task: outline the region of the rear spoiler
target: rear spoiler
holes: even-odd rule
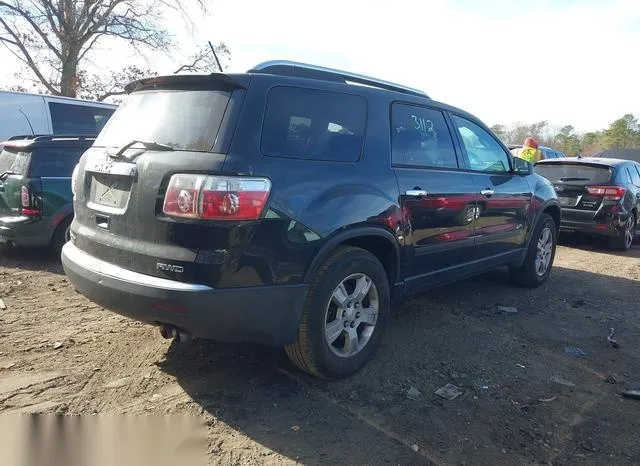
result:
[[[246,89],[246,86],[242,84],[231,76],[223,73],[212,73],[208,75],[174,75],[145,78],[134,81],[126,85],[124,89],[127,94],[144,90],[156,89],[199,90],[217,90],[232,91],[238,89]]]
[[[16,147],[21,148],[26,148],[36,143],[59,141],[93,141],[96,139],[97,135],[72,135],[60,134],[58,135],[26,135],[14,136],[5,141],[0,141],[0,146]]]

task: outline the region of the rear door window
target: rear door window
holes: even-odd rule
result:
[[[29,172],[30,177],[49,177],[64,178],[71,177],[74,168],[84,151],[84,148],[38,148],[33,151],[31,158],[31,162]]]
[[[534,172],[548,179],[553,183],[566,183],[582,185],[597,184],[605,184],[610,182],[612,174],[612,170],[606,166],[589,165],[578,163],[544,163],[535,165]]]
[[[392,107],[391,135],[392,147],[392,159],[394,165],[428,168],[458,168],[458,163],[451,134],[443,113],[439,110],[406,104],[394,103]]]
[[[329,91],[283,86],[277,86],[270,90],[267,100],[261,140],[261,151],[265,156],[314,160],[352,162],[360,158],[365,134],[367,107],[366,100],[360,96]]]
[[[81,135],[97,135],[101,130],[114,112],[112,109],[87,105],[79,105],[56,102],[49,102],[49,106],[54,134]]]

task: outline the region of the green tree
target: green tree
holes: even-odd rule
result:
[[[555,145],[558,149],[564,153],[569,156],[576,156],[581,150],[581,143],[579,138],[574,132],[574,127],[570,125],[566,125],[560,129],[554,138]]]
[[[637,118],[631,114],[627,114],[610,124],[609,128],[604,131],[604,144],[607,149],[622,149],[640,147],[640,129]]]
[[[589,132],[584,134],[581,141],[581,153],[587,156],[596,154],[600,152],[604,149],[604,139],[602,130],[597,132]]]

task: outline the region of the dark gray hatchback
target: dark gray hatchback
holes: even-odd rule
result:
[[[282,346],[297,366],[321,378],[351,375],[370,359],[378,345],[394,300],[501,266],[508,266],[517,282],[532,287],[544,284],[552,268],[561,211],[552,185],[522,160],[514,160],[506,147],[481,121],[463,111],[433,100],[420,91],[355,74],[289,62],[271,62],[245,73],[163,77],[137,81],[127,87],[129,95],[80,162],[75,181],[75,218],[62,257],[66,274],[81,293],[110,310],[160,326],[164,336],[195,336],[227,341],[250,341]]]
[[[535,168],[535,172],[547,178],[554,184],[562,209],[561,231],[567,233],[584,233],[608,238],[611,248],[624,251],[630,249],[640,226],[637,215],[640,210],[640,163],[633,161],[599,157],[595,158],[570,158],[539,162]]]

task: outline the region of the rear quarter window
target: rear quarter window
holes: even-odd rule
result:
[[[604,184],[610,182],[612,175],[612,168],[605,166],[601,166],[581,164],[563,163],[542,163],[534,165],[534,172],[548,179],[553,183],[561,183],[582,184],[586,185],[591,184]]]
[[[26,175],[28,170],[30,158],[30,153],[22,151],[18,148],[12,148],[11,150],[5,149],[0,156],[0,174],[7,172],[17,175]]]
[[[101,130],[114,112],[114,109],[100,107],[96,107],[89,105],[78,105],[55,102],[49,102],[49,107],[51,115],[53,134],[80,135],[97,135]]]
[[[267,98],[261,141],[261,151],[265,156],[273,157],[328,161],[351,162],[357,161],[360,157],[364,140],[367,110],[367,102],[362,96],[329,91],[283,86],[278,86],[271,89]]]
[[[29,171],[29,177],[51,177],[64,178],[71,177],[73,170],[85,149],[83,148],[38,148],[33,151]]]
[[[1,174],[10,170],[13,163],[18,153],[10,150],[6,149],[0,153],[0,174]]]

